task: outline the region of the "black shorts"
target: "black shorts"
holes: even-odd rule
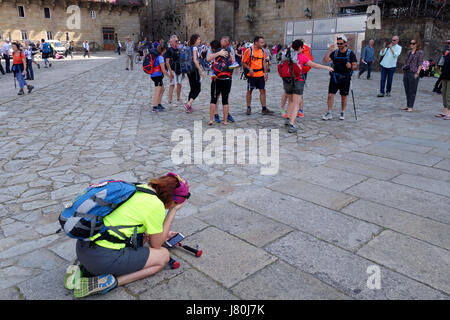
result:
[[[335,81],[333,76],[331,76],[330,79],[328,94],[336,94],[339,89],[341,97],[342,96],[348,96],[350,89],[351,77],[336,78],[337,84]]]
[[[249,77],[247,78],[248,84],[247,90],[249,91],[253,91],[255,89],[265,90],[265,83],[264,76],[262,77]]]
[[[163,84],[163,80],[164,76],[158,76],[156,77],[151,77],[151,78],[153,81],[155,85],[155,87],[161,86],[162,88]]]
[[[217,79],[211,81],[211,104],[217,104],[219,94],[220,95],[222,96],[222,105],[228,105],[229,103],[229,94],[231,90],[232,80],[230,79]]]

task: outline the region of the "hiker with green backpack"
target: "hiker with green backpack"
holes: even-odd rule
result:
[[[62,229],[70,237],[77,239],[76,248],[76,254],[80,264],[69,266],[64,280],[65,289],[74,290],[74,297],[79,298],[98,293],[106,293],[117,287],[148,277],[162,270],[168,263],[170,259],[168,250],[163,247],[164,242],[178,233],[170,231],[176,214],[183,206],[185,202],[190,196],[188,182],[177,174],[171,172],[163,176],[151,180],[146,184],[129,183],[122,181],[110,180],[91,185],[78,196],[60,214],[59,219]]]

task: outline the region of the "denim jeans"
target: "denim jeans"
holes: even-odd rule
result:
[[[5,61],[5,71],[6,73],[10,73],[11,71],[10,64],[10,60],[9,55],[5,54],[3,54],[3,57]]]
[[[34,60],[30,59],[27,59],[27,78],[31,78],[29,79],[34,80],[34,73],[32,65],[33,64],[32,61]]]
[[[367,79],[369,79],[371,77],[372,67],[373,62],[367,62],[367,64],[365,64],[361,63],[361,67],[359,72],[359,76],[361,76],[366,70],[367,72]]]
[[[395,71],[396,68],[386,68],[382,66],[381,67],[381,74],[380,89],[380,93],[384,94],[385,92],[386,80],[387,78],[387,83],[386,92],[389,93],[391,92],[393,78]]]
[[[15,73],[16,79],[17,79],[19,83],[19,86],[22,90],[26,84],[27,86],[27,84],[22,73],[22,69],[17,65],[13,66],[18,69],[19,69],[19,71]]]

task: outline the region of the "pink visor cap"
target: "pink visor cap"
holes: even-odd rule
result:
[[[174,191],[174,197],[173,199],[175,203],[180,204],[186,201],[190,197],[189,188],[188,182],[177,174],[170,172],[165,176],[171,176],[176,178],[179,182],[179,187],[177,187]]]

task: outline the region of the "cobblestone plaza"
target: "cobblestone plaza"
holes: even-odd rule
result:
[[[132,71],[125,71],[125,55],[119,56],[108,53],[97,53],[90,59],[54,61],[51,69],[35,70],[34,91],[19,98],[11,76],[1,76],[0,84],[0,299],[73,299],[73,293],[63,287],[65,269],[75,260],[75,242],[63,233],[55,234],[59,227],[58,217],[64,203],[71,200],[90,183],[110,178],[144,182],[171,171],[179,173],[189,181],[192,197],[177,215],[173,229],[186,235],[184,243],[193,246],[198,245],[204,252],[200,259],[174,248],[170,254],[182,263],[178,270],[167,268],[153,276],[116,289],[105,295],[86,297],[95,300],[126,299],[418,299],[450,299],[450,122],[433,117],[442,110],[442,97],[431,93],[436,78],[424,78],[420,81],[414,112],[410,113],[398,110],[406,104],[401,74],[395,75],[391,97],[377,98],[380,74],[375,72],[371,81],[354,77],[353,84],[358,120],[354,118],[352,101],[350,96],[345,121],[339,121],[340,98],[335,99],[334,120],[325,122],[320,118],[326,111],[329,74],[322,70],[311,70],[305,90],[305,118],[296,120],[300,128],[296,134],[288,134],[279,112],[283,86],[274,67],[267,82],[267,107],[277,113],[273,116],[261,116],[258,92],[253,93],[253,114],[247,117],[245,101],[246,82],[234,76],[229,110],[237,122],[228,125],[214,124],[213,129],[279,129],[279,172],[274,175],[260,175],[260,165],[224,164],[174,164],[171,155],[174,145],[171,136],[175,129],[194,130],[194,121],[201,121],[203,131],[208,130],[210,90],[209,79],[203,80],[201,94],[194,104],[192,114],[185,113],[183,107],[168,107],[166,112],[152,113],[151,101],[154,88],[149,76],[142,72],[139,65]],[[381,288],[372,288],[368,282],[373,265],[380,270]],[[189,85],[185,78],[182,92],[183,102],[187,97]],[[167,92],[162,104],[167,107]]]

